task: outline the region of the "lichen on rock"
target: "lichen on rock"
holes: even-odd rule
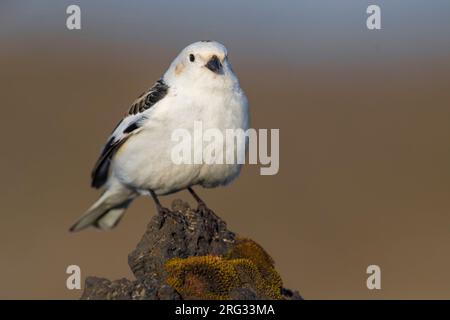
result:
[[[283,288],[281,278],[275,269],[273,258],[258,244],[250,239],[238,237],[226,227],[226,223],[210,210],[192,210],[187,203],[176,199],[172,205],[172,210],[164,214],[157,214],[151,220],[141,240],[134,251],[129,254],[128,261],[136,280],[132,281],[125,279],[113,281],[95,277],[87,277],[82,299],[162,299],[167,300],[190,299],[301,299],[300,295],[296,292]]]
[[[185,297],[189,299],[226,299],[230,291],[241,284],[237,273],[233,264],[225,260],[218,256],[206,255],[208,256],[197,256],[189,257],[184,259],[180,258],[175,258],[166,262],[166,269],[169,274],[167,278],[167,283],[173,287]]]
[[[180,258],[175,258],[167,261],[165,267],[168,272],[167,283],[176,289],[184,297],[194,299],[232,299],[231,293],[236,289],[244,287],[255,292],[259,297],[267,299],[283,299],[281,290],[282,286],[281,278],[274,268],[274,264],[273,260],[262,247],[252,240],[237,238],[233,246],[229,252],[222,257],[209,255],[205,256],[195,256],[184,259]]]

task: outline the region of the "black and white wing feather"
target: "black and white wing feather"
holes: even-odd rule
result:
[[[147,115],[145,111],[149,109],[167,95],[169,88],[161,78],[149,90],[145,92],[134,101],[125,117],[118,124],[109,138],[100,155],[92,171],[91,178],[91,186],[97,188],[102,187],[108,179],[110,165],[113,157],[117,151],[127,140],[131,135],[138,133],[143,121],[145,120]]]

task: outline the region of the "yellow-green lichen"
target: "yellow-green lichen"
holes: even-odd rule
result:
[[[280,277],[273,267],[273,260],[261,247],[253,241],[248,239],[238,239],[235,245],[229,253],[223,257],[210,255],[189,257],[185,259],[177,258],[172,259],[166,262],[165,266],[168,274],[167,279],[167,283],[181,293],[184,298],[191,299],[230,299],[230,293],[233,289],[246,286],[253,288],[259,295],[274,299],[282,299],[281,292],[282,281]]]
[[[282,285],[282,281],[281,278],[274,268],[274,262],[271,256],[258,244],[254,241],[250,239],[244,238],[237,238],[236,242],[231,251],[225,256],[229,259],[247,259],[253,262],[256,266],[260,274],[264,280],[264,284],[270,288],[269,290],[275,292],[279,292]],[[268,295],[273,297],[273,294]]]
[[[221,257],[208,255],[206,256],[195,256],[184,259],[176,258],[169,260],[165,265],[168,272],[167,283],[173,287],[184,296],[189,298],[208,299],[226,299],[229,291],[240,284],[239,279],[232,263],[225,262]]]

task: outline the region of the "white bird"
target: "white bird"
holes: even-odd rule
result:
[[[119,123],[109,138],[92,172],[92,187],[105,189],[104,193],[69,230],[76,231],[92,226],[102,229],[110,229],[117,225],[130,203],[139,195],[152,195],[159,213],[166,210],[160,203],[157,196],[170,194],[187,188],[202,209],[207,207],[196,194],[191,187],[197,185],[209,188],[228,184],[238,176],[241,168],[241,164],[175,164],[171,158],[171,150],[175,143],[171,138],[173,130],[184,129],[193,132],[194,122],[201,121],[204,129],[215,128],[223,132],[227,129],[240,129],[247,130],[249,126],[249,115],[247,99],[229,62],[226,48],[220,43],[212,41],[200,41],[187,46],[175,59],[160,80],[135,100],[126,116]]]

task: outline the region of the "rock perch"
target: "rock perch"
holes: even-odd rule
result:
[[[136,280],[121,279],[113,281],[96,277],[87,277],[81,299],[147,299],[151,300],[208,299],[301,299],[300,293],[283,288],[281,278],[274,268],[274,262],[261,246],[252,240],[240,237],[226,228],[225,222],[209,210],[192,210],[187,203],[176,199],[172,205],[172,210],[167,213],[155,215],[149,223],[146,231],[134,251],[129,254],[128,262]]]

